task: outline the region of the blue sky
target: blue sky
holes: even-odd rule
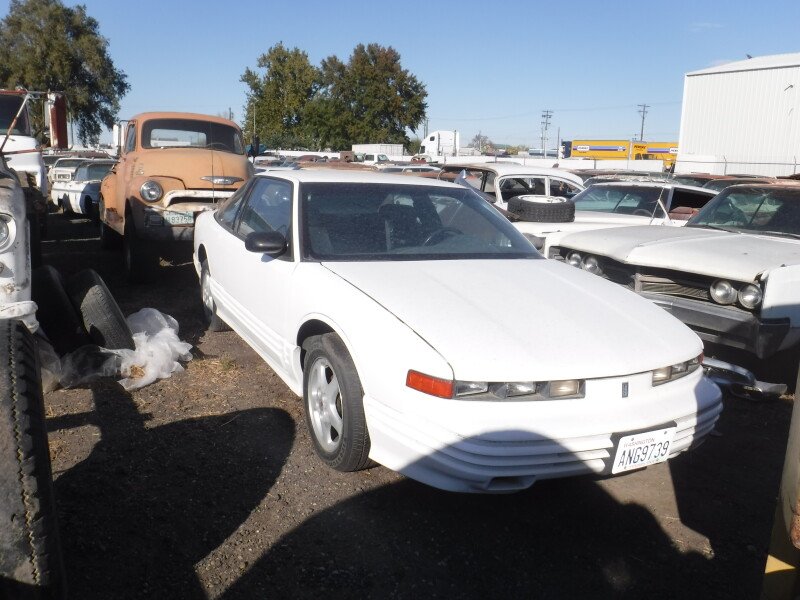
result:
[[[83,0],[89,13],[98,20],[116,65],[127,74],[131,89],[122,102],[121,119],[146,110],[183,110],[217,114],[232,109],[235,119],[242,116],[246,89],[238,80],[246,67],[255,67],[257,57],[277,42],[306,51],[313,65],[333,53],[346,61],[356,44],[375,42],[399,50],[403,65],[427,85],[429,129],[459,129],[463,144],[479,131],[497,143],[539,145],[541,111],[553,109],[550,138],[560,129],[562,139],[630,138],[639,133],[638,103],[650,104],[645,125],[646,140],[677,140],[684,73],[744,57],[800,51],[797,25],[800,21],[800,1],[755,1],[573,2],[498,1],[422,2],[414,0],[369,2],[304,0],[296,2],[181,0]],[[0,0],[0,9],[6,15],[9,2]]]

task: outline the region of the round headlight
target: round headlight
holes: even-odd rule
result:
[[[163,193],[161,186],[156,181],[148,180],[141,185],[140,192],[143,199],[150,202],[154,202],[160,199]]]
[[[576,252],[572,252],[567,256],[567,261],[571,266],[581,268],[582,258],[580,254]]]
[[[0,218],[0,246],[5,245],[8,240],[10,236],[10,231],[7,220],[3,218]]]
[[[596,257],[592,256],[588,256],[582,261],[582,266],[585,271],[598,275],[602,275],[602,270]]]
[[[737,291],[731,284],[731,283],[725,280],[717,280],[710,286],[710,295],[714,301],[720,304],[731,304],[735,302],[737,297]]]
[[[763,294],[759,286],[753,284],[749,284],[743,287],[742,287],[738,294],[739,303],[746,308],[750,309],[754,309],[761,303]]]

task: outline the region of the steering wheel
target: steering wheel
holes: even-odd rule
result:
[[[426,246],[433,245],[433,240],[437,240],[448,236],[463,235],[463,231],[456,228],[450,227],[442,227],[433,231],[425,240],[422,244],[422,246]]]

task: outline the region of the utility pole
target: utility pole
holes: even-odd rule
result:
[[[640,134],[639,140],[643,142],[643,135],[645,119],[649,105],[645,104],[640,104],[636,106],[640,107],[638,111],[642,116]]]
[[[548,109],[543,111],[542,112],[542,119],[541,123],[542,127],[542,157],[546,157],[546,153],[547,131],[550,125],[550,121],[553,111]]]

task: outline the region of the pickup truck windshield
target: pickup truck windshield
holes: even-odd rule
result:
[[[240,131],[226,124],[189,119],[152,119],[144,123],[142,127],[142,147],[147,149],[160,148],[198,148],[211,149],[229,152],[236,154],[244,154],[244,146]]]
[[[0,134],[4,135],[8,133],[8,129],[17,113],[25,98],[18,95],[6,95],[0,94]],[[23,111],[18,120],[12,132],[12,135],[31,136],[30,125],[28,119],[27,111]]]

